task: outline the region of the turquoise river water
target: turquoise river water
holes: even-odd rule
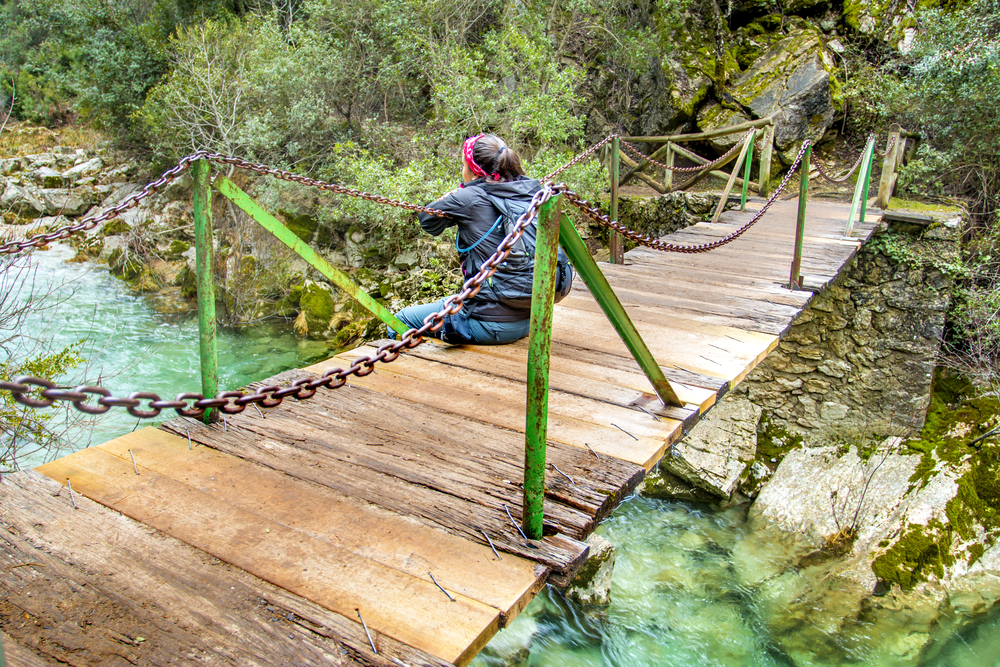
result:
[[[1000,667],[1000,608],[962,627],[961,632],[939,633],[918,655],[906,654],[907,624],[898,637],[876,626],[852,628],[852,637],[840,639],[827,613],[818,607],[789,623],[774,603],[797,591],[808,574],[786,566],[788,553],[746,524],[746,508],[715,509],[710,506],[638,496],[628,499],[597,531],[618,548],[609,606],[577,606],[551,587],[536,598],[508,629],[501,632],[473,662],[473,667],[630,667],[651,666],[786,667],[813,664],[832,665],[950,667]],[[36,294],[49,289],[71,297],[25,322],[26,330],[61,347],[85,338],[82,355],[88,359],[87,374],[120,395],[139,390],[171,395],[200,389],[196,315],[163,311],[156,299],[134,295],[97,263],[66,263],[73,251],[59,246],[34,254]],[[263,328],[244,333],[219,330],[220,385],[227,390],[317,361],[332,353],[325,344],[298,340],[284,328]],[[116,408],[92,424],[71,426],[72,449],[98,444],[134,429],[137,420]],[[26,467],[67,452],[36,452],[21,463]],[[762,585],[753,572],[781,570],[776,584]],[[822,645],[811,660],[803,659],[802,644]]]

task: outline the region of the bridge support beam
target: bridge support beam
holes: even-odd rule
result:
[[[193,214],[195,225],[196,267],[196,280],[199,317],[199,342],[202,383],[202,393],[207,397],[215,397],[219,392],[218,383],[217,334],[213,268],[213,230],[211,209],[210,174],[210,163],[205,159],[194,161],[192,166],[193,178]],[[207,409],[203,418],[207,424],[218,417],[218,409]]]

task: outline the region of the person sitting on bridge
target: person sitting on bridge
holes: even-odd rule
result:
[[[420,212],[419,221],[423,229],[436,237],[447,228],[457,226],[456,245],[465,279],[475,275],[483,264],[495,251],[506,235],[502,221],[503,215],[490,196],[503,200],[514,199],[527,204],[541,187],[539,180],[526,177],[517,153],[495,135],[482,134],[466,139],[463,145],[462,184],[427,207],[447,212],[447,218]],[[529,330],[533,261],[521,262],[518,266],[509,260],[503,264],[474,297],[465,301],[461,310],[455,316],[447,316],[441,329],[432,335],[451,343],[466,344],[506,344],[525,337]],[[407,307],[394,314],[407,326],[415,328],[422,326],[425,317],[443,308],[444,298],[438,302]],[[390,329],[389,334],[394,338],[396,333]]]

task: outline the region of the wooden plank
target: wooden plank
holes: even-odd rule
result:
[[[547,489],[545,538],[540,543],[524,541],[506,515],[505,504],[515,519],[520,513],[521,492],[518,486],[523,475],[523,434],[499,428],[444,411],[350,386],[320,394],[306,402],[285,401],[280,408],[270,409],[263,421],[250,410],[230,418],[228,428],[221,424],[205,426],[184,417],[172,420],[161,427],[230,453],[319,484],[483,544],[485,530],[498,548],[546,565],[563,574],[581,565],[586,545],[555,541],[555,532],[574,538],[583,537],[644,477],[643,468],[610,458],[597,461],[589,451],[581,452],[573,447],[550,444],[550,461],[582,482],[572,487],[552,471]],[[297,370],[267,380],[262,384],[281,384],[297,377],[317,377]]]
[[[366,387],[385,394],[422,402],[427,405],[509,429],[524,430],[525,392],[523,384],[453,366],[445,367],[408,356],[403,356],[376,373],[362,378],[348,380],[350,384]],[[667,447],[681,436],[681,422],[667,418],[657,422],[644,413],[558,392],[550,392],[548,439],[586,450],[587,444],[602,455],[638,464],[648,470],[661,458]],[[358,354],[350,352],[310,367],[317,372],[351,362]]]
[[[0,583],[4,647],[9,651],[8,635],[27,649],[61,664],[80,665],[174,664],[188,662],[214,666],[341,665],[391,666],[393,658],[415,667],[445,667],[448,663],[376,633],[381,655],[373,654],[361,625],[281,589],[77,494],[74,509],[65,486],[32,470],[5,476],[0,488]]]
[[[512,556],[498,561],[488,545],[471,542],[313,484],[304,484],[282,473],[203,446],[189,448],[187,440],[151,426],[102,444],[99,448],[126,461],[133,455],[146,468],[205,493],[222,496],[231,504],[251,512],[265,511],[272,520],[359,556],[428,581],[428,571],[448,590],[498,609],[504,625],[517,615],[543,585],[545,579],[536,575],[536,563]],[[322,508],[322,511],[303,511],[303,508]]]
[[[369,628],[452,663],[467,663],[499,628],[497,610],[456,593],[452,602],[434,584],[357,556],[270,519],[264,506],[257,512],[246,511],[140,466],[136,476],[131,463],[97,448],[89,448],[39,467],[38,471],[57,480],[71,479],[77,492],[211,554],[250,573],[346,617],[360,609]]]
[[[465,349],[423,345],[406,352],[408,356],[497,376],[520,383],[526,382],[527,370],[526,360],[518,364],[516,360],[498,365],[495,357],[476,353],[477,346],[469,346]],[[636,390],[583,376],[568,374],[550,366],[549,382],[552,390],[609,403],[628,409],[640,409],[635,407],[637,400],[646,399],[653,391],[649,385],[642,390]],[[655,409],[657,415],[685,422],[692,417],[692,409],[661,405]],[[373,344],[351,351],[360,354],[375,354],[378,343]]]

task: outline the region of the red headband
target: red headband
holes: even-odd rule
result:
[[[475,161],[473,154],[475,143],[487,134],[479,134],[478,136],[467,138],[463,144],[463,156],[464,160],[474,175],[478,177],[485,177],[488,175]],[[500,179],[499,173],[490,174],[495,181]]]

